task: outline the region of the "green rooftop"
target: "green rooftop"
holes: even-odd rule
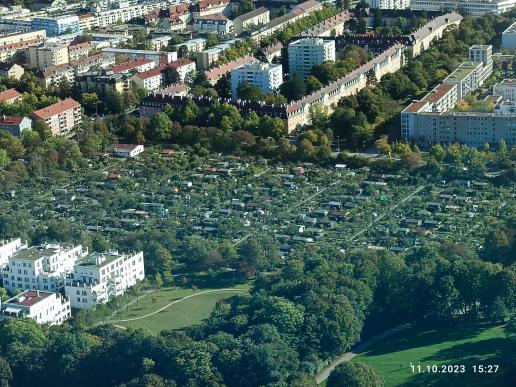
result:
[[[478,66],[480,62],[464,62],[445,79],[444,82],[449,81],[461,81],[463,80],[473,72]]]
[[[17,259],[26,260],[30,260],[34,261],[45,257],[49,257],[59,252],[59,248],[57,246],[50,246],[46,247],[38,246],[33,246],[26,249],[21,250],[15,254],[14,254],[13,258]]]
[[[79,266],[84,267],[97,268],[101,268],[106,266],[124,255],[104,254],[94,253],[89,255],[79,261]],[[101,262],[97,264],[97,258],[104,258]]]

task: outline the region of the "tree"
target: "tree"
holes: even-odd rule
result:
[[[16,137],[9,133],[5,131],[0,130],[0,149],[4,149],[11,160],[16,160],[24,157],[25,153],[25,149],[21,141]]]
[[[164,86],[168,86],[174,84],[180,83],[181,82],[181,78],[177,70],[176,69],[171,67],[168,67],[163,70],[162,75],[163,73],[163,82]]]
[[[244,100],[254,102],[262,101],[264,98],[264,94],[260,87],[253,85],[246,81],[241,81],[237,88],[237,95],[239,100]]]
[[[331,373],[328,379],[327,386],[330,387],[382,387],[384,384],[384,380],[380,373],[372,367],[364,363],[355,361],[353,362],[345,362],[336,367]]]
[[[280,118],[274,117],[270,117],[266,115],[260,118],[258,129],[259,134],[264,137],[272,137],[276,139],[280,138],[286,134],[286,130],[285,126],[283,122]]]
[[[0,169],[2,169],[6,167],[11,161],[7,152],[5,149],[0,149]]]
[[[10,366],[6,359],[2,357],[0,357],[0,387],[9,387],[13,376],[12,373]]]
[[[177,54],[178,58],[187,58],[189,53],[188,49],[186,45],[181,45],[178,49]]]
[[[323,85],[319,79],[312,75],[309,75],[306,79],[305,81],[306,85],[306,93],[309,94],[322,88],[324,86]]]
[[[82,93],[81,96],[80,100],[81,104],[88,113],[97,113],[97,108],[99,101],[98,95],[95,93]]]
[[[321,103],[315,103],[310,106],[309,110],[309,114],[311,126],[317,129],[321,129],[321,130],[326,128],[328,124],[328,107]]]
[[[410,151],[412,152],[408,152],[404,153],[400,156],[401,160],[401,163],[405,168],[410,169],[416,169],[423,165],[423,161],[422,157],[419,153]]]
[[[280,86],[280,93],[286,97],[289,101],[301,99],[305,95],[306,91],[306,86],[304,81],[301,75],[296,73],[292,78],[285,82]]]
[[[209,48],[219,44],[220,40],[218,36],[215,34],[211,33],[207,33],[205,37],[206,41],[206,48]]]
[[[381,154],[387,154],[387,155],[391,153],[391,147],[388,141],[388,136],[386,135],[382,135],[379,139],[375,141],[375,145],[378,149]]]
[[[148,132],[150,137],[161,141],[165,140],[170,139],[172,131],[172,122],[166,113],[162,112],[157,112],[159,113],[154,114],[151,119],[149,123]]]

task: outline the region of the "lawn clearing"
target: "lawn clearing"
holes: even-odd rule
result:
[[[466,326],[451,327],[436,329],[416,327],[405,330],[374,345],[353,360],[369,364],[382,372],[387,386],[452,386],[456,385],[473,386],[509,386],[511,378],[515,378],[516,362],[516,340],[507,338],[501,326],[495,327],[477,324]],[[426,365],[466,365],[466,372],[462,374],[432,373],[413,373],[410,364],[416,365],[421,364],[422,371],[426,371]],[[497,374],[475,374],[472,365],[498,364],[499,368]]]
[[[240,294],[245,293],[249,287],[245,285],[240,285],[227,289],[198,289],[194,291],[190,289],[180,289],[174,288],[162,289],[155,293],[141,298],[138,305],[132,305],[128,311],[124,311],[111,322],[117,325],[134,328],[146,328],[157,333],[165,329],[177,329],[182,328],[200,323],[209,316],[213,308],[218,300],[225,299]],[[129,321],[119,321],[121,320],[131,320]]]

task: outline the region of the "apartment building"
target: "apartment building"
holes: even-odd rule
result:
[[[446,78],[443,81],[443,83],[457,85],[457,94],[459,100],[465,99],[465,97],[480,86],[480,81],[483,69],[482,63],[478,62],[464,62]]]
[[[178,73],[180,77],[181,82],[184,82],[187,75],[196,71],[196,66],[195,62],[188,59],[182,58],[170,63],[168,66],[176,70]]]
[[[104,303],[108,301],[112,298],[124,294],[126,290],[133,286],[139,281],[143,280],[145,276],[143,251],[133,254],[123,254],[116,251],[110,251],[106,253],[96,253],[89,255],[76,264],[73,273],[73,280],[66,281],[65,292],[70,299],[71,304],[73,308],[82,309],[90,309],[100,303]]]
[[[411,57],[416,57],[429,48],[431,43],[435,40],[440,39],[445,31],[459,25],[463,18],[459,13],[452,12],[434,18],[429,22],[417,29],[411,36],[413,40],[413,44],[409,46],[409,53]]]
[[[82,122],[82,109],[80,104],[71,98],[68,98],[60,102],[39,110],[32,112],[32,118],[37,121],[43,121],[49,125],[53,135],[60,135],[69,136],[73,135],[73,129]]]
[[[67,276],[72,273],[75,263],[80,259],[84,257],[85,253],[81,245],[75,246],[64,246],[57,244],[44,244],[39,246],[33,246],[29,247],[23,246],[8,258],[8,264],[0,271],[3,281],[3,287],[13,293],[16,289],[25,290],[57,291],[64,286],[64,281]]]
[[[217,67],[212,68],[205,72],[207,79],[210,84],[215,85],[220,78],[225,75],[231,72],[232,70],[247,64],[254,63],[258,62],[257,59],[252,56],[244,56],[224,64]]]
[[[69,60],[69,61],[73,61],[81,59],[89,56],[89,52],[91,51],[92,47],[90,43],[88,42],[83,42],[85,43],[81,43],[70,45],[68,46]]]
[[[2,303],[0,308],[3,315],[18,318],[28,318],[33,319],[36,323],[40,324],[59,325],[63,323],[71,317],[71,308],[70,301],[58,293],[35,290],[27,290]]]
[[[409,8],[411,1],[412,0],[371,0],[371,8],[384,9],[405,9]]]
[[[205,49],[206,45],[206,39],[202,38],[196,38],[173,46],[174,50],[178,52],[181,47],[185,46],[189,53],[192,53],[199,52]]]
[[[29,64],[31,68],[44,69],[50,67],[68,63],[69,59],[68,47],[66,45],[58,43],[48,43],[41,46],[35,46],[29,47]]]
[[[172,38],[173,37],[166,35],[168,36],[160,36],[153,38],[150,40],[150,44],[153,50],[159,51],[167,48],[169,42]]]
[[[34,31],[29,31],[25,32],[8,34],[0,37],[0,47],[4,46],[18,43],[23,42],[30,42],[37,41],[41,43],[45,40],[47,35],[45,30],[36,30]]]
[[[137,87],[149,90],[150,91],[156,90],[160,88],[163,82],[163,75],[162,73],[165,67],[164,65],[145,71],[146,72],[138,73],[133,76],[133,81]]]
[[[498,14],[504,13],[512,9],[516,4],[516,0],[446,0],[442,1],[436,0],[410,0],[410,9],[414,10],[437,11],[453,11],[460,10],[464,15],[474,17],[479,17],[489,13]]]
[[[73,84],[75,81],[75,71],[72,65],[68,64],[60,64],[62,65],[52,66],[41,70],[39,78],[40,83],[47,87],[51,85],[60,85],[64,81],[68,82],[68,84]]]
[[[233,34],[233,22],[225,17],[221,17],[218,15],[211,16],[207,16],[194,19],[193,26],[194,31],[202,33],[211,33],[219,35],[223,37],[228,36]]]
[[[515,22],[505,30],[502,34],[502,48],[510,49],[512,50],[516,50],[516,22]]]
[[[21,238],[14,238],[7,240],[0,240],[0,269],[5,267],[8,263],[8,259],[12,256],[18,251],[22,249],[27,248],[26,244],[22,243]]]
[[[480,83],[482,84],[493,72],[492,45],[474,45],[469,48],[469,61],[476,62],[482,62],[483,66]]]
[[[31,22],[31,26],[32,30],[45,30],[48,37],[49,36],[57,36],[65,34],[81,32],[80,28],[79,19],[77,15],[72,15],[70,16],[46,17],[37,17],[33,18]]]
[[[0,92],[0,102],[3,102],[7,104],[11,104],[22,100],[22,94],[17,91],[16,89],[12,88],[4,91]]]
[[[139,4],[134,4],[126,6],[105,10],[95,13],[96,23],[95,21],[96,26],[101,27],[105,27],[113,25],[119,23],[125,23],[133,19],[141,18],[155,9],[156,5],[155,3],[143,3]]]
[[[99,71],[94,71],[96,72],[87,73],[76,76],[75,81],[76,86],[83,92],[95,92],[102,96],[109,91],[114,91],[119,93],[123,93],[132,89],[132,76],[128,73],[115,73]]]
[[[469,58],[477,61],[473,62],[465,62],[438,86],[420,101],[415,101],[401,112],[401,136],[407,141],[412,141],[424,146],[430,146],[436,143],[442,143],[459,142],[474,147],[479,147],[485,144],[496,145],[502,139],[510,146],[514,146],[516,142],[516,115],[509,103],[503,106],[499,103],[503,100],[503,93],[510,93],[510,80],[504,84],[509,88],[500,87],[500,91],[488,99],[497,104],[494,113],[472,112],[457,112],[452,110],[456,101],[462,99],[481,85],[492,70],[490,47],[484,46],[471,46]]]
[[[233,20],[234,28],[234,34],[239,35],[243,32],[268,23],[270,22],[270,12],[267,8],[263,7],[259,7],[249,12],[239,16]]]
[[[316,25],[312,27],[305,30],[299,34],[302,37],[337,37],[343,35],[345,30],[345,23],[351,19],[351,14],[346,10],[345,10],[334,16],[324,20]]]
[[[156,66],[155,62],[150,60],[143,57],[139,57],[141,58],[134,59],[127,62],[121,63],[112,67],[111,71],[116,74],[118,73],[125,74],[133,72],[142,72],[150,70]]]
[[[237,91],[238,87],[241,82],[247,82],[260,88],[263,92],[270,93],[277,91],[283,82],[283,77],[282,66],[279,64],[257,63],[250,63],[231,70],[231,81],[232,99],[234,100],[238,99]]]
[[[504,101],[516,102],[516,79],[504,79],[503,81],[498,83],[493,86],[493,95],[497,96],[501,96]]]
[[[29,117],[15,116],[10,116],[2,115],[0,118],[0,130],[4,130],[17,137],[21,137],[24,131],[31,130],[32,128],[32,121]]]
[[[288,46],[289,71],[290,75],[299,74],[306,78],[309,75],[313,66],[317,64],[321,64],[328,61],[335,61],[335,40],[324,40],[320,38],[305,38],[291,42]]]
[[[23,75],[25,72],[23,67],[15,63],[11,64],[7,63],[0,63],[0,76],[10,78],[17,80],[20,80]]]
[[[200,0],[190,5],[190,12],[194,18],[198,18],[203,16],[207,16],[215,14],[225,14],[229,11],[230,0]]]
[[[146,50],[139,50],[116,48],[106,48],[101,51],[105,57],[113,58],[118,57],[123,57],[136,59],[142,57],[153,61],[156,66],[167,64],[173,61],[177,60],[177,52],[169,52]]]

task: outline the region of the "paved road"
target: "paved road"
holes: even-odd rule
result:
[[[338,357],[331,361],[331,363],[318,374],[316,376],[316,380],[317,384],[320,384],[327,379],[332,371],[339,365],[352,359],[367,348],[372,345],[383,339],[396,333],[402,330],[409,328],[412,324],[406,324],[395,327],[380,334],[362,342],[358,344],[350,351],[342,354]]]
[[[219,292],[245,292],[248,290],[244,289],[224,288],[225,289],[220,289],[208,290],[195,293],[184,297],[178,300],[176,300],[162,307],[155,311],[145,315],[133,318],[116,320],[110,322],[126,322],[138,320],[146,318],[154,315],[168,308],[173,305],[177,304],[186,300],[200,295]],[[111,321],[106,321],[109,322]]]
[[[392,213],[397,207],[413,197],[426,187],[427,186],[424,185],[420,186],[414,191],[409,195],[404,198],[391,207],[385,212],[381,214],[375,218],[365,227],[350,237],[349,240],[352,241],[356,238],[362,234],[373,225],[379,221],[383,218],[389,213]]]

